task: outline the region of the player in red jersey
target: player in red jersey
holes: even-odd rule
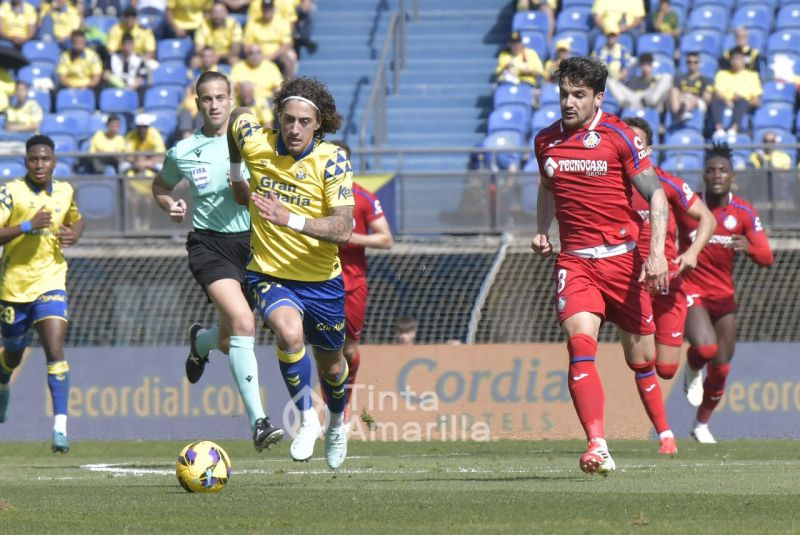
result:
[[[716,218],[716,227],[708,245],[700,254],[696,268],[685,275],[685,289],[688,301],[686,331],[690,346],[687,356],[685,387],[690,403],[698,408],[691,436],[702,443],[716,443],[708,427],[709,418],[722,396],[734,351],[736,330],[736,304],[733,277],[733,262],[737,253],[746,253],[757,265],[770,266],[773,262],[773,255],[757,213],[749,203],[731,193],[731,185],[735,178],[732,164],[730,147],[724,143],[715,145],[706,151],[703,178],[707,189],[702,197]],[[698,224],[692,219],[678,218],[679,238],[682,249],[694,239]],[[703,384],[701,372],[707,363],[707,376]]]
[[[670,213],[665,242],[665,251],[670,273],[670,286],[651,296],[654,316],[656,352],[655,373],[665,379],[671,379],[679,367],[680,351],[684,338],[684,327],[687,311],[686,295],[683,289],[682,273],[695,267],[699,253],[708,242],[716,226],[715,218],[687,183],[681,179],[655,166],[655,170],[669,203]],[[668,428],[666,417],[653,412],[647,401],[647,393],[640,392],[646,411],[660,437],[659,454],[673,455],[677,453],[677,446],[672,431]],[[649,254],[650,241],[649,208],[647,201],[634,189],[632,205],[642,219],[642,225],[637,245],[642,256]],[[677,217],[682,216],[698,221],[696,239],[679,255],[677,251]],[[648,122],[637,116],[623,119],[645,143],[648,154],[652,153],[652,130]]]
[[[534,145],[541,175],[538,198],[537,231],[530,245],[537,254],[548,257],[554,250],[548,235],[554,216],[558,221],[562,249],[555,262],[557,313],[563,329],[567,333],[569,358],[568,387],[577,413],[588,439],[588,450],[580,460],[581,469],[587,473],[606,472],[615,468],[606,443],[603,421],[604,392],[595,364],[598,332],[604,319],[617,324],[627,364],[637,373],[637,383],[664,412],[660,386],[652,371],[654,366],[655,350],[652,308],[647,289],[668,288],[668,271],[664,248],[668,217],[667,200],[650,162],[643,140],[618,118],[601,110],[608,70],[599,60],[581,57],[563,59],[556,74],[559,84],[562,119],[541,131],[536,137]],[[650,202],[650,224],[652,231],[650,254],[644,262],[635,246],[640,224],[630,204],[633,186]]]
[[[366,248],[389,249],[393,246],[393,238],[391,230],[378,199],[372,193],[353,182],[353,195],[355,202],[353,231],[349,242],[339,247],[339,256],[342,263],[342,271],[346,293],[345,300],[346,335],[344,349],[344,354],[349,366],[349,374],[348,383],[350,390],[344,418],[349,423],[349,414],[350,400],[360,362],[359,343],[364,323],[368,294]],[[342,141],[331,141],[344,149],[349,160],[351,151],[349,146]]]

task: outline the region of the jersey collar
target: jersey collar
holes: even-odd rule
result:
[[[277,138],[276,149],[276,153],[280,156],[287,156],[291,155],[285,145],[281,134],[278,132]],[[309,155],[313,151],[317,144],[318,139],[314,137],[308,147],[300,154],[294,157],[296,161],[298,161]]]
[[[603,112],[601,108],[598,108],[597,112],[595,116],[589,124],[582,127],[577,130],[585,129],[590,130],[594,130],[599,122],[602,116]],[[565,131],[563,122],[563,118],[559,123],[560,129],[563,134]]]
[[[43,189],[38,186],[29,178],[27,174],[25,176],[25,181],[28,187],[36,194],[42,193]],[[52,194],[53,184],[52,178],[49,184],[47,188],[46,187],[46,191],[50,196]]]

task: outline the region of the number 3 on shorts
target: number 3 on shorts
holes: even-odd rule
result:
[[[566,269],[559,269],[557,273],[557,293],[561,293],[564,290],[566,282],[567,273]]]

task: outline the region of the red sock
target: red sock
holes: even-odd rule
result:
[[[567,343],[569,355],[568,385],[574,406],[588,439],[605,437],[603,423],[604,401],[604,394],[602,384],[596,369],[595,362],[597,343],[590,335],[579,334],[571,337]]]
[[[672,379],[675,375],[680,364],[675,363],[671,364],[663,363],[656,362],[655,366],[656,372],[658,376],[664,379]]]
[[[717,352],[718,346],[714,344],[713,345],[695,346],[690,346],[690,347],[687,353],[687,361],[689,366],[694,370],[699,370],[703,368],[707,362],[714,358]]]
[[[648,416],[658,433],[670,430],[663,401],[661,389],[655,372],[653,362],[648,363],[634,364],[628,362],[628,366],[635,372],[635,380],[638,392]]]
[[[703,401],[697,411],[696,420],[701,423],[707,423],[711,415],[718,404],[724,393],[726,379],[729,373],[730,367],[730,363],[719,365],[709,364],[707,377],[704,383]]]

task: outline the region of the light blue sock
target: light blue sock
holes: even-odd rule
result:
[[[257,360],[254,351],[254,337],[242,336],[230,336],[229,365],[248,414],[251,431],[257,419],[264,418],[265,414],[260,397]]]
[[[213,349],[219,349],[218,345],[219,333],[219,326],[215,326],[200,331],[196,338],[195,345],[199,354],[202,356],[206,356]]]

